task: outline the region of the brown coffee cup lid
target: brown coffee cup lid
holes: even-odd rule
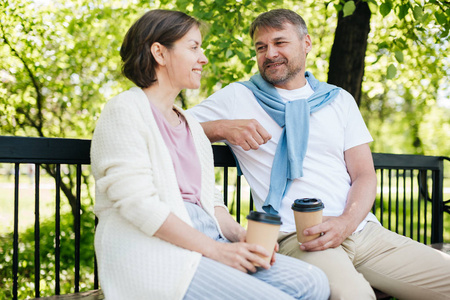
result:
[[[324,209],[324,205],[322,201],[320,199],[314,198],[301,198],[303,199],[298,199],[294,201],[291,208],[295,211],[304,212],[310,212],[319,211],[323,209]]]
[[[255,211],[251,211],[247,217],[248,220],[252,220],[254,221],[266,223],[276,225],[280,225],[282,224],[281,219],[278,215],[260,212]]]

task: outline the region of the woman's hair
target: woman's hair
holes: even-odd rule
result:
[[[156,74],[156,68],[157,64],[150,50],[153,43],[157,42],[169,49],[171,49],[174,43],[185,35],[189,30],[195,26],[200,27],[200,22],[184,13],[178,11],[162,10],[152,10],[146,13],[132,25],[126,34],[120,50],[120,54],[123,62],[122,69],[122,73],[139,87],[145,88],[150,86],[157,81]]]
[[[272,28],[280,30],[284,28],[284,23],[290,23],[297,27],[300,40],[303,37],[308,34],[308,32],[306,24],[302,17],[295,12],[291,10],[285,9],[276,9],[260,14],[252,23],[250,27],[250,35],[253,40],[254,36],[257,29],[262,28]]]

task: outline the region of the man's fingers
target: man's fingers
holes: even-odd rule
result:
[[[262,127],[258,122],[258,125],[256,129],[258,133],[258,135],[261,139],[260,141],[260,145],[263,144],[267,143],[272,137],[271,134],[270,134],[266,131],[264,127]]]
[[[315,239],[307,242],[300,245],[300,249],[304,251],[315,251],[320,249],[321,250],[326,250],[321,248],[326,245],[327,242],[324,237],[320,237],[320,238]]]

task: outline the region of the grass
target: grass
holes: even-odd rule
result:
[[[35,198],[35,193],[34,184],[27,176],[21,175],[19,180],[20,184],[19,199],[19,230],[22,231],[34,224]],[[14,189],[13,176],[9,180],[3,175],[0,184],[0,234],[3,233],[12,232],[14,224]],[[40,218],[43,219],[49,218],[53,216],[55,211],[55,196],[54,179],[47,177],[41,178],[40,191]]]

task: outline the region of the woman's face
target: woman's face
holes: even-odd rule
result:
[[[189,30],[186,35],[174,43],[172,49],[167,51],[168,56],[167,57],[166,64],[169,77],[171,84],[174,88],[185,89],[198,89],[200,85],[202,66],[209,62],[208,61],[201,48],[202,40],[201,34],[199,28],[195,26]]]

